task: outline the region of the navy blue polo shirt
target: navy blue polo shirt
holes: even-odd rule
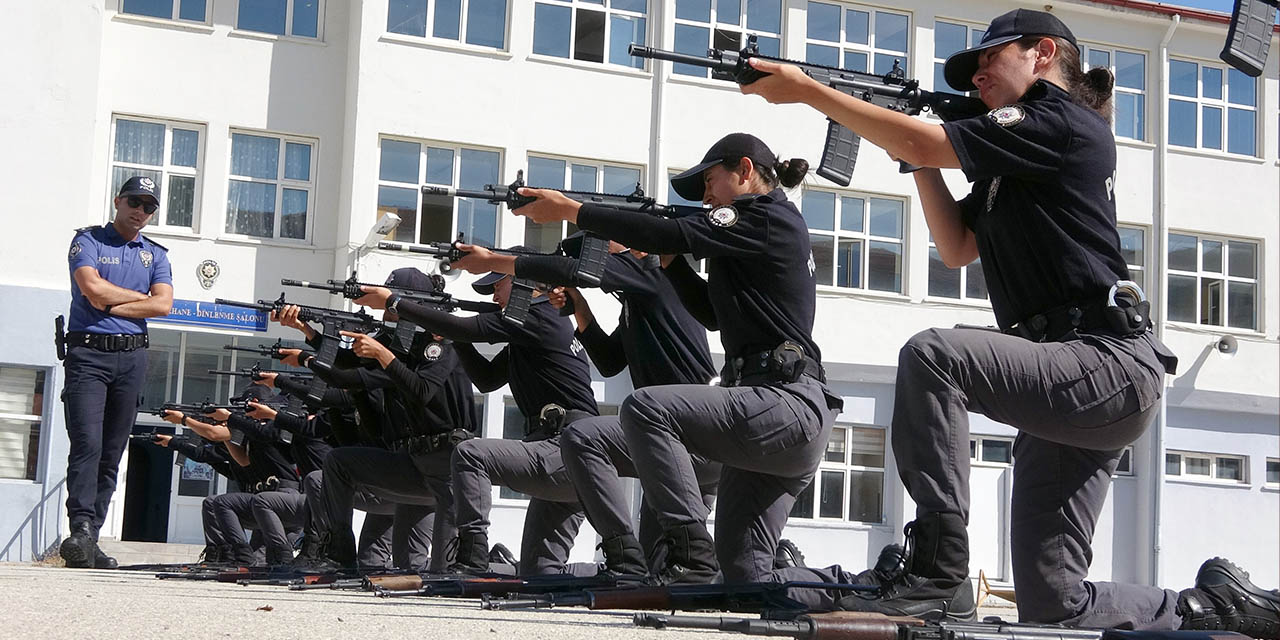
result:
[[[1097,112],[1073,102],[1065,89],[1039,79],[1016,104],[996,109],[985,115],[942,123],[966,176],[973,184],[972,192],[959,203],[964,224],[974,232],[996,320],[1005,329],[1032,316],[1069,305],[1101,304],[1113,283],[1130,277],[1119,246],[1114,195],[1116,149],[1111,127]]]
[[[146,332],[146,320],[114,316],[95,309],[81,292],[73,274],[78,268],[87,266],[95,268],[102,278],[119,287],[149,294],[152,286],[158,283],[172,285],[171,269],[166,249],[140,234],[132,241],[126,242],[111,224],[79,229],[71,242],[68,254],[72,297],[67,331],[103,334],[141,334]]]

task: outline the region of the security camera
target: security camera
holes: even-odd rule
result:
[[[394,213],[389,212],[382,215],[375,224],[369,231],[362,246],[366,250],[371,250],[377,247],[378,243],[395,229],[401,223],[401,218]]]
[[[1238,343],[1235,337],[1231,335],[1224,335],[1219,338],[1215,344],[1215,348],[1220,354],[1227,355],[1233,355],[1238,349]]]

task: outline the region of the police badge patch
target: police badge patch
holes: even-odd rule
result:
[[[140,184],[145,188],[150,191],[154,192],[155,188],[155,183],[151,178],[147,177],[142,177],[140,180]]]
[[[738,220],[739,216],[736,208],[731,205],[724,205],[713,208],[709,211],[707,215],[710,222],[714,225],[723,228],[727,228],[733,226]]]
[[[146,250],[140,250],[138,254],[141,263],[143,267],[150,267],[153,261],[153,255],[150,251]]]
[[[206,289],[210,289],[220,274],[220,267],[216,261],[208,259],[201,262],[197,267],[196,271],[198,279],[202,287]]]
[[[69,259],[74,259],[82,250],[82,245],[78,242],[74,242],[71,247],[69,253]]]
[[[1018,105],[1009,105],[990,111],[988,115],[995,123],[1007,128],[1015,126],[1024,120],[1025,114],[1022,108]]]
[[[425,359],[429,361],[436,361],[441,357],[443,350],[442,346],[438,343],[432,342],[425,347],[423,354]]]

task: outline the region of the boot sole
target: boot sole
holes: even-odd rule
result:
[[[61,543],[59,551],[68,568],[91,568],[90,557],[79,544],[75,543],[71,538],[67,538]]]

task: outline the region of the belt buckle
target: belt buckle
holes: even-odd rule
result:
[[[562,426],[564,419],[567,414],[566,410],[558,404],[550,403],[540,409],[539,418],[539,425],[545,428],[549,426],[550,419],[554,419],[558,421],[558,426]]]

